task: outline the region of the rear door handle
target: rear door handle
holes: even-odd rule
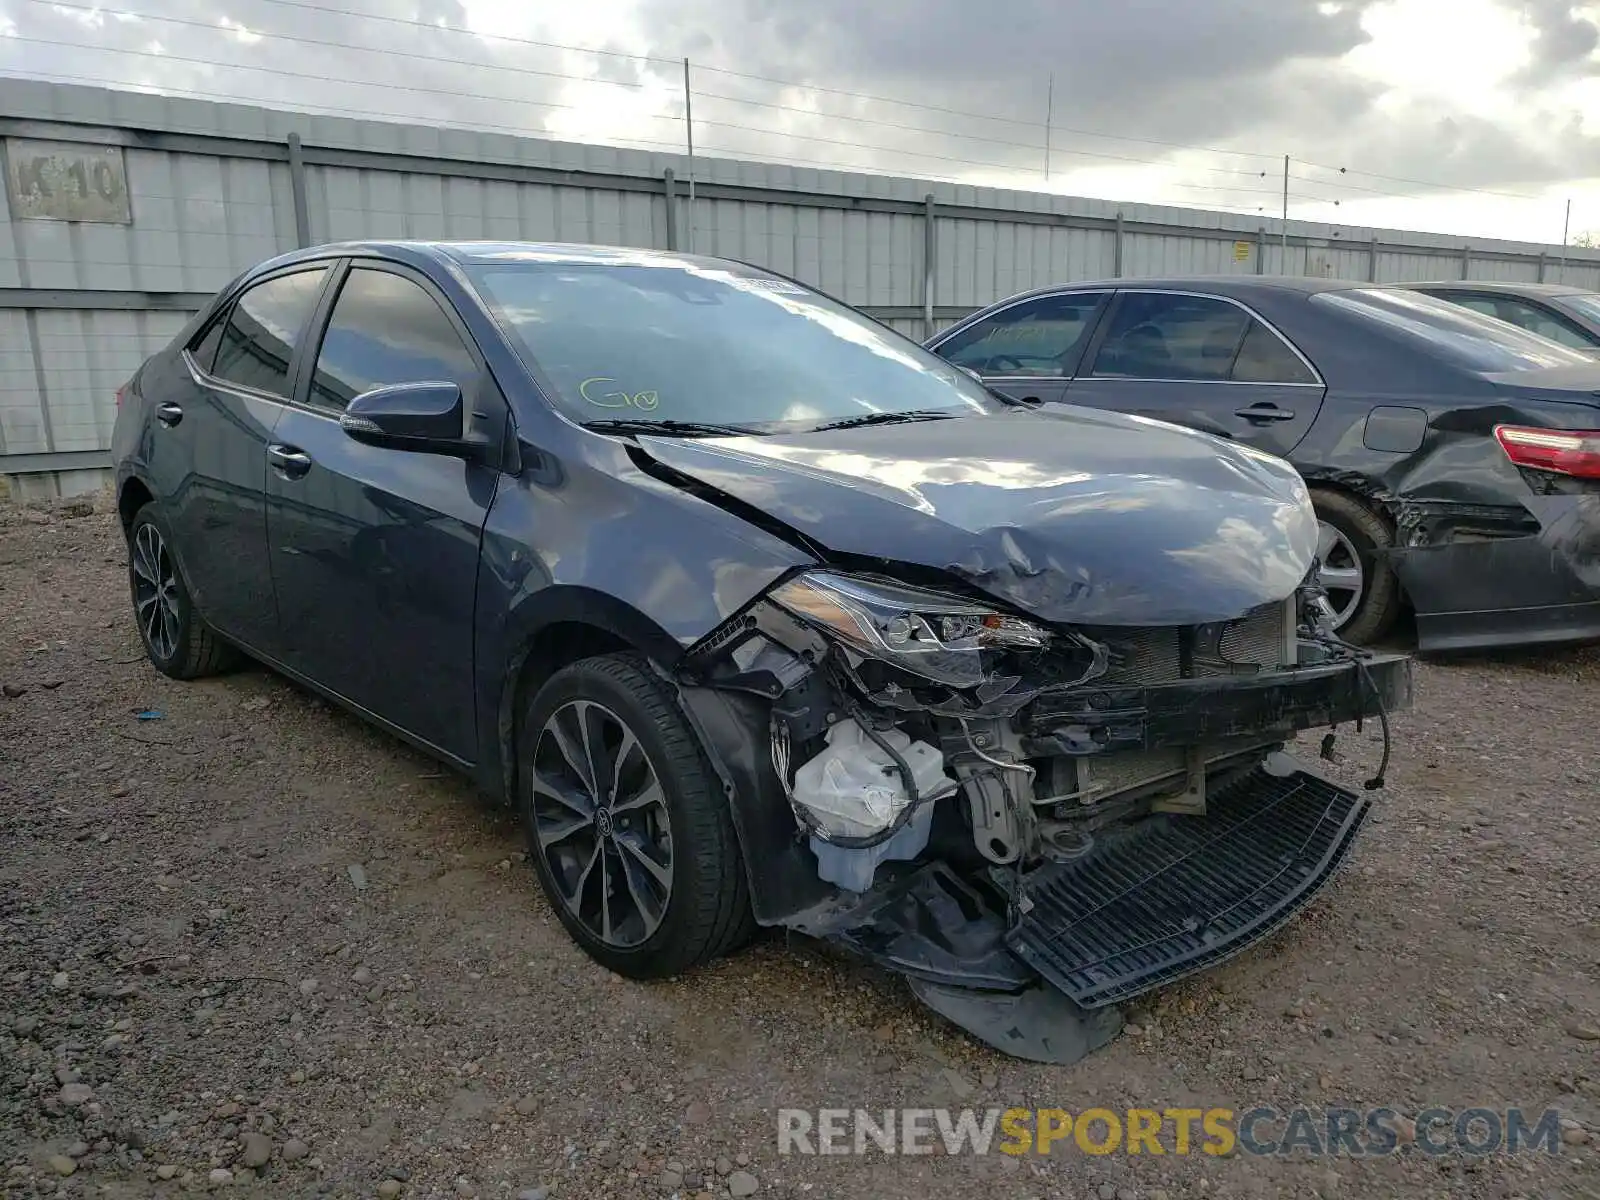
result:
[[[311,469],[313,462],[310,456],[294,447],[278,444],[267,445],[267,455],[273,466],[285,477],[291,479],[301,478]]]
[[[162,425],[169,428],[177,425],[183,419],[183,409],[175,403],[167,402],[156,406],[156,417]]]
[[[1285,421],[1294,419],[1295,413],[1291,410],[1281,409],[1270,403],[1263,402],[1258,404],[1235,410],[1234,416],[1247,420],[1261,422]]]

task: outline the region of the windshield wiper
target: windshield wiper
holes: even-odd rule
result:
[[[749,436],[757,431],[736,425],[666,419],[654,420],[639,418],[614,418],[581,422],[584,428],[599,432],[650,434],[665,436]]]
[[[828,422],[813,427],[812,432],[853,428],[906,422],[955,418],[962,414],[949,410],[911,410],[905,411],[869,413]]]

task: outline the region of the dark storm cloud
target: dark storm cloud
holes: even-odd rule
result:
[[[1412,104],[1401,122],[1382,106],[1386,85],[1349,71],[1339,60],[1366,40],[1360,18],[1382,0],[1119,0],[1013,0],[985,5],[968,0],[815,0],[801,7],[786,0],[681,0],[646,10],[651,44],[688,47],[698,65],[828,83],[831,87],[1007,116],[1036,124],[1011,126],[832,96],[794,93],[820,109],[938,127],[943,136],[861,129],[861,136],[906,149],[1040,171],[1043,151],[979,138],[1041,143],[1047,81],[1054,73],[1054,165],[1058,171],[1116,166],[1116,157],[1152,160],[1177,155],[1170,142],[1281,156],[1406,179],[1348,175],[1303,166],[1294,169],[1324,185],[1300,189],[1351,202],[1381,194],[1426,194],[1462,187],[1530,186],[1600,170],[1600,141],[1582,133],[1571,113],[1541,113],[1534,95],[1495,120]],[[1537,87],[1588,69],[1597,34],[1591,19],[1563,0],[1503,0],[1539,31],[1528,81]],[[1281,160],[1254,156],[1181,155],[1191,204],[1216,191],[1218,204],[1251,208],[1281,184]],[[739,91],[739,84],[706,71],[704,86]],[[960,170],[927,158],[921,170]],[[728,110],[713,102],[697,109],[720,117]]]
[[[103,81],[109,85],[152,84],[180,93],[222,94],[245,101],[441,123],[490,124],[537,134],[549,109],[532,102],[553,97],[563,81],[524,73],[528,66],[561,70],[558,54],[506,54],[499,44],[439,28],[466,24],[466,12],[456,0],[408,0],[384,5],[383,20],[351,10],[351,0],[313,0],[302,6],[254,0],[110,0],[105,11],[93,15],[87,3],[46,4],[31,0],[0,0],[0,10],[15,24],[15,37],[0,39],[0,70]],[[260,40],[229,32],[242,25]],[[117,12],[146,14],[137,20]]]
[[[697,148],[702,152],[946,178],[969,178],[978,170],[1025,188],[1043,183],[1046,90],[1053,73],[1053,185],[1070,187],[1073,171],[1178,163],[1188,205],[1271,208],[1286,152],[1303,164],[1296,191],[1353,201],[1379,193],[1427,194],[1433,186],[1330,172],[1318,163],[1463,187],[1525,187],[1600,169],[1600,142],[1583,134],[1575,113],[1549,109],[1540,88],[1588,71],[1599,35],[1589,17],[1562,0],[1501,0],[1539,32],[1517,104],[1493,120],[1411,104],[1397,122],[1384,83],[1352,72],[1341,59],[1367,39],[1360,20],[1374,0],[809,0],[641,0],[636,15],[653,62],[615,54],[589,55],[449,31],[468,22],[459,0],[106,0],[112,11],[90,18],[83,3],[0,0],[17,36],[0,38],[0,70],[170,88],[278,105],[532,133],[583,127],[584,106],[625,89],[649,88],[661,115],[607,132],[665,148],[681,144],[681,55],[693,59]],[[591,43],[620,51],[624,34],[608,34],[597,17]],[[224,21],[263,35],[255,42],[218,31]],[[1184,152],[1171,142],[1221,149],[1223,154]],[[117,9],[169,18],[120,20]],[[535,27],[526,36],[562,40]],[[578,88],[569,73],[596,81]]]
[[[1600,46],[1600,30],[1594,16],[1569,0],[1518,0],[1515,7],[1537,33],[1532,48],[1532,61],[1519,76],[1519,83],[1538,89],[1560,79],[1594,74],[1596,70],[1595,53]]]
[[[652,45],[683,47],[699,64],[827,83],[848,90],[913,98],[1032,121],[1043,120],[1048,79],[1054,73],[1057,123],[1165,140],[1228,139],[1255,126],[1283,65],[1335,60],[1363,42],[1359,11],[1369,0],[1334,7],[1311,0],[1013,0],[987,4],[966,0],[814,0],[801,6],[788,0],[681,0],[649,6],[643,15]]]

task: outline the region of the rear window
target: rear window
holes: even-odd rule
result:
[[[1311,303],[1338,310],[1399,335],[1461,367],[1478,372],[1497,373],[1580,365],[1593,366],[1592,357],[1497,319],[1420,292],[1385,288],[1367,288],[1317,293]]]

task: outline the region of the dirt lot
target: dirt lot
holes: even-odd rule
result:
[[[143,661],[129,615],[120,536],[103,500],[0,510],[0,1184],[9,1195],[137,1196],[226,1187],[271,1195],[617,1197],[768,1196],[1165,1198],[1239,1196],[1570,1197],[1600,1195],[1600,803],[1595,736],[1600,653],[1418,667],[1419,707],[1397,720],[1391,785],[1349,871],[1288,931],[1211,974],[1161,993],[1109,1049],[1072,1069],[1020,1064],[976,1046],[919,1008],[898,981],[776,936],[692,978],[646,987],[613,978],[572,947],[542,900],[513,821],[423,759],[261,669],[189,686],[163,680]],[[1561,1155],[1349,1159],[1087,1155],[1068,1143],[1051,1157],[779,1157],[777,1108],[940,1106],[1291,1107],[1559,1107],[1569,1120]],[[1346,741],[1348,778],[1365,778],[1376,754],[1370,736]]]

